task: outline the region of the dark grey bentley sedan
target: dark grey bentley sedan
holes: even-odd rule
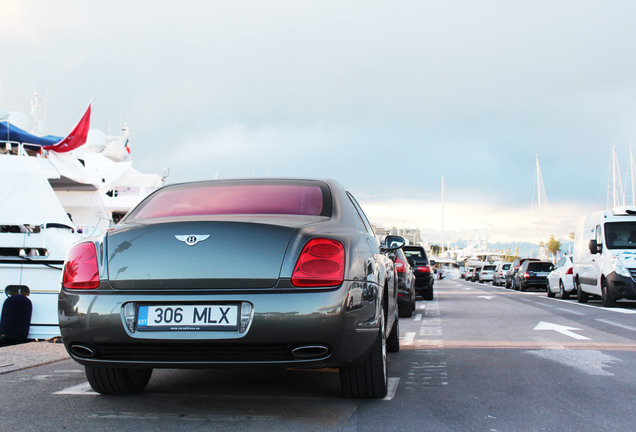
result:
[[[144,390],[154,368],[199,368],[264,365],[286,367],[339,368],[343,395],[354,398],[381,398],[387,394],[387,351],[399,351],[396,279],[392,261],[383,253],[403,246],[402,237],[388,236],[383,250],[359,204],[341,185],[333,181],[290,179],[241,179],[178,184],[163,187],[146,198],[118,224],[102,236],[74,245],[66,260],[59,298],[59,321],[64,344],[71,357],[85,366],[87,378],[94,390],[103,394],[131,394]]]

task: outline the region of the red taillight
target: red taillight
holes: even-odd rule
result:
[[[99,285],[99,275],[97,257],[95,246],[93,243],[82,243],[76,246],[70,251],[66,262],[64,266],[63,281],[63,287],[71,289],[96,289]]]
[[[395,262],[395,266],[396,272],[401,273],[406,273],[406,266],[404,262],[398,257],[396,257]]]
[[[531,277],[529,273],[525,272],[527,273],[524,273],[523,277],[526,279],[529,279]]]
[[[343,282],[345,258],[344,249],[343,245],[339,242],[334,240],[322,238],[317,238],[309,241],[303,249],[297,261],[292,277],[292,285],[299,287],[338,286]]]
[[[417,266],[417,271],[424,273],[430,273],[430,269],[429,266]]]
[[[573,273],[573,267],[571,267],[566,271],[566,275],[572,275]]]

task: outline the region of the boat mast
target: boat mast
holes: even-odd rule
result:
[[[541,171],[538,154],[538,150],[536,153],[536,168],[537,190],[537,213],[539,228],[539,233],[541,238],[544,238],[544,233],[542,215],[542,206],[547,205],[547,197]],[[544,252],[541,248],[539,252],[541,258]]]
[[[635,164],[633,154],[632,144],[630,141],[630,147],[629,145],[630,153],[630,172],[632,199],[632,206],[636,206],[636,197],[635,176]]]
[[[441,245],[440,256],[443,256],[445,240],[444,225],[444,213],[445,191],[445,180],[444,176],[442,176],[441,181],[441,207],[442,225],[441,236],[442,236],[441,240]]]
[[[608,186],[608,209],[616,207],[625,206],[625,196],[620,173],[620,167],[616,151],[616,145],[612,144],[611,163],[610,165],[611,169],[611,181]],[[631,155],[631,145],[630,147],[630,157]]]

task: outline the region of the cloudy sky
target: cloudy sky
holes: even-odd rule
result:
[[[303,176],[336,178],[353,191],[375,224],[420,227],[432,242],[440,242],[443,223],[446,240],[488,237],[491,241],[544,240],[551,234],[566,239],[581,214],[605,207],[611,146],[615,143],[624,175],[628,174],[629,143],[636,138],[636,2],[630,1],[257,1],[112,1],[105,2],[0,0],[0,109],[29,112],[34,90],[40,92],[47,106],[44,132],[63,136],[72,129],[93,97],[92,127],[116,132],[124,121],[129,123],[134,164],[142,171],[170,171],[169,182],[249,176]],[[537,151],[549,204],[542,208],[541,224],[532,206]],[[441,177],[447,184],[442,218]]]

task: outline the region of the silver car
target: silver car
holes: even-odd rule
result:
[[[84,241],[72,248],[65,263],[59,299],[60,326],[64,344],[71,357],[84,366],[91,387],[101,394],[131,394],[144,390],[154,368],[191,368],[233,366],[267,366],[303,368],[339,368],[343,395],[354,398],[383,398],[387,392],[387,351],[399,351],[397,288],[394,263],[383,253],[398,249],[405,244],[403,237],[388,236],[382,250],[369,222],[354,197],[335,181],[287,179],[246,179],[186,183],[163,187],[142,201],[117,226],[100,237]]]

